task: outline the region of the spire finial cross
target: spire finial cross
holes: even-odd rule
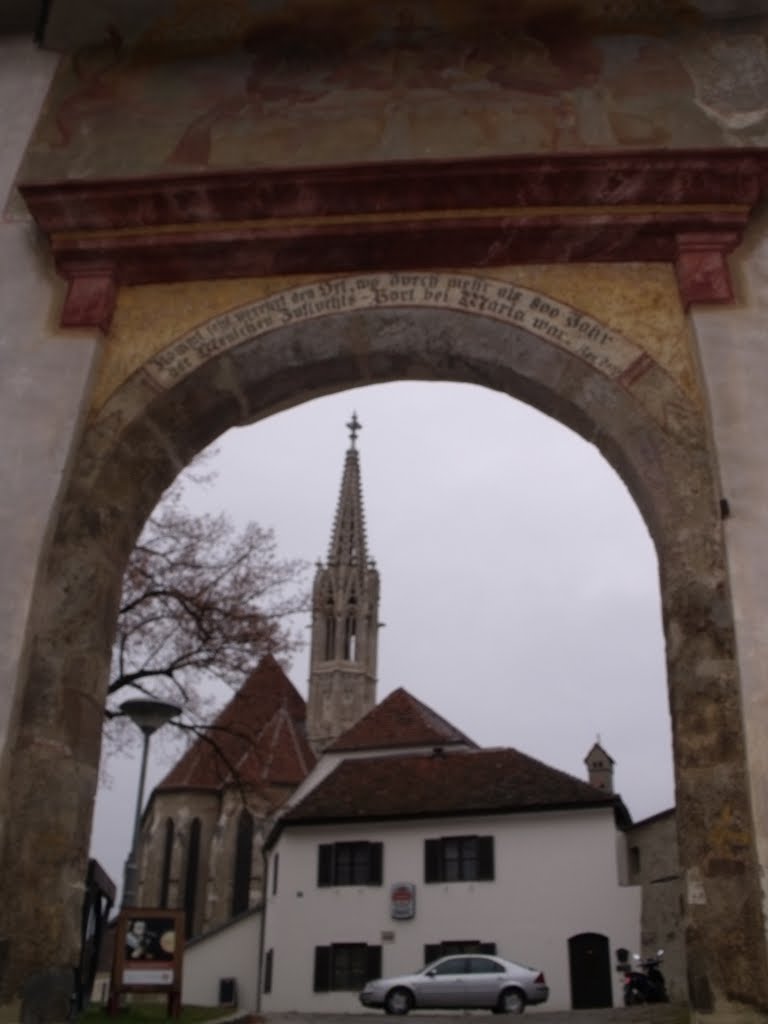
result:
[[[350,433],[351,445],[354,448],[357,433],[363,428],[357,418],[356,411],[353,412],[351,420],[346,425]]]

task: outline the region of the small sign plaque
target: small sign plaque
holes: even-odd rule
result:
[[[178,1017],[180,1004],[184,939],[184,914],[182,910],[158,908],[123,908],[117,923],[109,1012],[116,1012],[122,992],[165,992],[168,997],[168,1016]]]
[[[391,907],[391,918],[398,920],[403,920],[412,919],[415,915],[415,885],[412,883],[397,883],[392,886],[390,895]]]

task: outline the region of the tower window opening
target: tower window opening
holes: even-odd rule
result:
[[[325,622],[325,660],[329,661],[335,659],[336,635],[336,621],[331,607],[326,613]]]
[[[344,647],[344,656],[345,660],[356,661],[357,651],[356,617],[353,613],[347,616],[345,624]]]

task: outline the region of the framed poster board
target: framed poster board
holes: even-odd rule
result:
[[[184,911],[159,908],[124,908],[120,913],[117,924],[110,1005],[111,1010],[116,1008],[121,992],[167,992],[169,999],[169,1011],[177,1017],[180,1004],[184,939]]]

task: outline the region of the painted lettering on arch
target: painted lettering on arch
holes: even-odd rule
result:
[[[638,346],[583,312],[548,295],[485,276],[449,273],[390,272],[328,279],[290,289],[251,304],[220,314],[179,338],[146,364],[145,370],[155,386],[165,390],[215,356],[289,324],[308,322],[326,316],[370,309],[424,308],[441,309],[487,317],[526,331],[581,358],[607,377],[620,378],[642,353]]]

